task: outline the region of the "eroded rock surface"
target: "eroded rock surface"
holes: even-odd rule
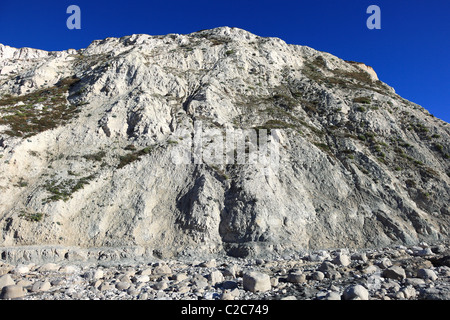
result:
[[[237,257],[261,256],[268,257],[305,249],[380,247],[395,244],[414,244],[449,239],[449,125],[431,115],[425,109],[400,97],[369,68],[305,46],[290,45],[279,39],[260,37],[240,29],[224,27],[185,35],[173,34],[162,36],[136,35],[95,41],[86,49],[51,52],[27,48],[17,49],[0,44],[0,245],[5,246],[50,245],[65,247],[140,247],[162,258],[193,255],[227,254]],[[276,165],[209,163],[184,163],[180,153],[200,122],[205,130],[267,129],[276,136],[275,143],[280,155]],[[205,148],[216,149],[216,141],[207,136],[202,140]],[[80,254],[70,250],[63,254]]]

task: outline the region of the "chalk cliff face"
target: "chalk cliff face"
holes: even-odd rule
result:
[[[450,220],[449,212],[450,152],[449,125],[429,114],[425,109],[398,96],[391,87],[379,81],[374,70],[304,46],[290,45],[279,39],[260,37],[240,29],[223,27],[185,35],[173,34],[162,36],[137,35],[94,41],[87,49],[56,52],[0,46],[0,245],[7,246],[40,244],[89,247],[106,246],[143,246],[162,256],[225,253],[236,256],[275,254],[301,249],[343,247],[367,247],[448,239]],[[202,133],[245,129],[268,130],[272,149],[278,150],[278,160],[267,165],[248,163],[187,161],[178,154],[196,138],[195,127],[202,124]],[[216,150],[217,138],[204,134],[201,148]]]

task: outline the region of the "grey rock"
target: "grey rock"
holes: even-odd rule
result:
[[[315,280],[320,281],[324,279],[325,277],[324,273],[323,273],[320,271],[315,271],[311,276],[312,279]]]
[[[215,300],[220,298],[220,295],[218,293],[214,292],[206,292],[203,296],[204,299],[207,300]]]
[[[38,281],[34,283],[31,288],[31,292],[40,292],[49,290],[51,287],[51,285],[49,281]]]
[[[402,280],[406,278],[405,270],[402,267],[398,266],[392,266],[388,268],[384,270],[383,269],[382,276],[386,278],[398,280]]]
[[[156,290],[164,290],[168,288],[168,284],[167,281],[162,280],[164,281],[159,281],[152,285],[152,289],[153,288]]]
[[[9,274],[6,274],[0,277],[0,291],[3,287],[11,285],[15,285],[15,283],[14,281]]]
[[[333,291],[331,292],[329,292],[321,299],[326,300],[341,300],[341,294],[338,293],[340,292]]]
[[[132,296],[138,296],[140,292],[141,291],[137,289],[133,286],[132,286],[127,290],[127,294],[131,295]]]
[[[428,300],[450,300],[450,287],[447,285],[439,285],[432,288],[425,288],[420,290],[419,293],[419,299]]]
[[[13,270],[14,270],[14,266],[4,262],[0,261],[0,276],[2,276],[8,273]],[[1,254],[1,250],[0,252]],[[6,259],[6,256],[5,257]]]
[[[395,299],[402,300],[406,299],[405,298],[405,295],[403,291],[399,291],[394,294]]]
[[[439,274],[443,277],[450,277],[450,268],[445,266],[443,267],[438,267],[438,270],[437,268],[438,274]]]
[[[270,278],[271,284],[272,287],[277,287],[279,284],[279,279],[276,277],[272,277]]]
[[[24,297],[26,293],[24,289],[20,286],[16,285],[10,285],[3,287],[0,296],[1,299],[15,299]]]
[[[366,253],[362,252],[363,253],[356,253],[352,255],[351,256],[351,260],[362,261],[360,262],[366,263],[368,260]]]
[[[327,273],[326,272],[334,271],[336,268],[336,266],[332,263],[329,261],[324,261],[318,268],[319,271]]]
[[[416,255],[421,256],[430,256],[434,255],[434,254],[431,249],[432,248],[426,248],[419,250],[415,252]]]
[[[306,258],[308,261],[315,262],[322,262],[327,259],[331,259],[330,255],[327,251],[321,250],[320,252],[314,253],[309,254]]]
[[[226,290],[222,293],[221,300],[235,300],[235,296],[232,294],[230,290]]]
[[[397,278],[396,280],[390,279],[386,279],[386,281],[382,283],[381,287],[392,293],[393,291],[394,293],[399,291],[401,287]]]
[[[121,281],[115,284],[115,288],[122,291],[125,290],[129,289],[131,285],[131,283],[129,282],[125,282]]]
[[[83,277],[91,281],[96,281],[103,278],[104,276],[104,271],[101,269],[98,269],[94,270],[90,270],[84,273]]]
[[[175,274],[172,278],[174,278],[172,279],[178,282],[183,281],[189,278],[187,274],[183,273],[179,273]]]
[[[351,264],[351,260],[348,256],[348,255],[341,253],[340,253],[331,261],[335,264],[339,266],[347,266]]]
[[[177,287],[176,290],[179,293],[185,293],[190,292],[191,289],[192,288],[185,284],[182,285]]]
[[[79,269],[75,266],[71,265],[67,265],[62,267],[58,270],[60,273],[67,274],[73,274],[77,272],[78,270]]]
[[[331,270],[327,272],[325,272],[326,279],[327,278],[328,278],[332,280],[336,280],[342,278],[342,277],[341,273],[335,270]]]
[[[219,283],[222,283],[224,280],[223,274],[218,270],[215,270],[207,275],[208,282],[213,286]]]
[[[159,265],[161,266],[156,266],[153,271],[153,274],[158,275],[170,275],[172,272],[171,268],[167,265]]]
[[[405,280],[405,284],[408,285],[417,286],[421,286],[426,284],[424,280],[420,278],[408,278]]]
[[[293,272],[288,274],[287,281],[293,283],[302,283],[306,282],[306,276],[304,273],[300,272]]]
[[[280,299],[281,300],[297,300],[297,298],[295,296],[291,295],[289,296],[287,296]]]
[[[262,265],[266,262],[262,259],[259,259],[259,258],[255,260],[255,264],[258,265]]]
[[[129,275],[125,274],[122,274],[118,276],[117,279],[120,282],[126,282],[131,283],[132,281]]]
[[[433,253],[437,254],[444,253],[446,249],[444,245],[440,244],[439,245],[433,246],[431,249]]]
[[[235,298],[239,298],[241,294],[240,290],[237,288],[233,289],[231,289],[230,292],[230,294],[234,296]]]
[[[223,273],[224,277],[229,277],[234,278],[236,277],[237,269],[235,265],[231,265],[229,266],[228,266],[222,270],[222,275]]]
[[[207,261],[201,263],[200,266],[200,267],[211,268],[215,268],[217,265],[216,260],[214,259]]]
[[[416,297],[417,293],[413,286],[407,286],[401,290],[405,299],[412,299]]]
[[[434,281],[438,279],[438,277],[434,271],[430,269],[419,269],[417,272],[417,276],[420,278],[429,280]]]
[[[392,266],[392,263],[390,259],[386,257],[383,258],[378,261],[377,261],[376,265],[382,269],[384,269],[388,268]]]
[[[104,281],[98,288],[100,291],[104,291],[113,290],[115,287],[115,285],[109,282]]]
[[[134,280],[134,282],[141,283],[145,283],[149,281],[150,281],[150,279],[148,275],[138,275],[133,278]]]
[[[22,275],[25,274],[26,274],[30,272],[30,267],[27,265],[18,265],[18,267],[17,265],[13,271],[13,273]]]
[[[252,271],[244,274],[243,279],[243,286],[245,290],[253,292],[263,292],[271,290],[271,284],[269,275],[260,272]]]
[[[351,285],[344,290],[343,295],[343,299],[346,300],[369,300],[369,293],[366,288],[360,285]]]
[[[144,293],[140,293],[138,297],[138,300],[147,300],[149,295],[148,294],[147,292],[142,292]]]
[[[33,284],[34,283],[30,280],[26,279],[22,279],[18,281],[17,281],[16,285],[22,286],[24,289],[28,289],[28,286],[30,289]],[[52,282],[51,285],[53,285]]]
[[[191,281],[192,281],[193,285],[197,286],[199,288],[203,288],[207,286],[208,286],[208,280],[203,276],[199,274],[195,274],[197,275],[194,275]]]
[[[41,272],[54,272],[59,270],[60,268],[61,267],[57,264],[53,263],[48,263],[39,267],[38,270]]]
[[[152,269],[150,268],[146,268],[142,270],[139,273],[139,275],[144,276],[148,276],[152,274]]]
[[[364,269],[363,268],[363,273],[366,274],[371,274],[375,273],[379,271],[379,268],[378,267],[374,265],[371,265],[369,266]]]

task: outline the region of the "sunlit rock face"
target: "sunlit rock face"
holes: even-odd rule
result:
[[[308,249],[346,247],[378,247],[396,243],[411,244],[448,238],[449,218],[449,124],[431,115],[423,108],[398,96],[392,88],[380,81],[372,68],[303,46],[287,44],[280,39],[259,37],[241,29],[224,27],[185,35],[171,34],[162,36],[136,35],[94,41],[87,49],[52,52],[27,48],[17,49],[0,44],[0,245],[47,245],[92,247],[113,246],[141,246],[165,256],[215,254],[228,254],[236,256],[269,255]],[[242,149],[224,148],[231,132],[254,132],[259,139],[241,143]],[[265,163],[250,161],[252,151],[262,146],[266,132],[268,148],[277,154]],[[219,158],[207,162],[206,153],[217,151]],[[244,160],[239,162],[235,155],[243,150]]]

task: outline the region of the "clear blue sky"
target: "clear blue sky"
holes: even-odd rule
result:
[[[119,37],[136,33],[155,35],[171,33],[189,33],[200,30],[222,26],[239,27],[261,36],[278,37],[291,44],[306,45],[318,50],[329,52],[343,59],[363,62],[373,67],[381,80],[394,87],[401,96],[422,106],[441,119],[450,123],[450,0],[298,0],[293,1],[279,0],[230,0],[226,1],[206,0],[163,1],[139,0],[118,1],[114,0],[71,0],[39,1],[1,0],[0,5],[0,43],[16,47],[30,47],[48,50],[78,49],[86,47],[94,40],[109,37]],[[81,7],[81,30],[69,30],[66,26],[67,15],[66,10],[71,3]],[[381,8],[381,30],[369,30],[366,26],[367,15],[366,10],[371,3]]]

